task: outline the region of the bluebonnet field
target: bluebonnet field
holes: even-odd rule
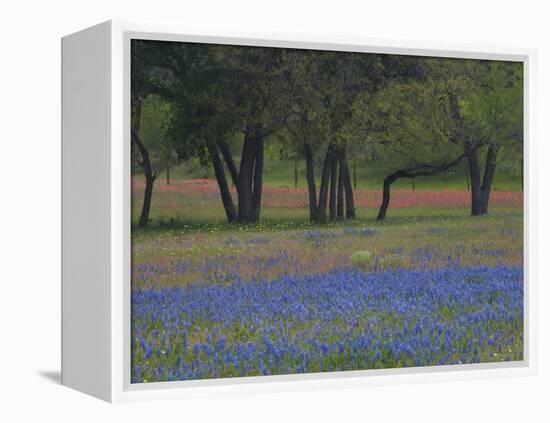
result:
[[[132,382],[163,381],[242,376],[467,363],[522,359],[523,295],[523,273],[520,267],[499,266],[421,270],[393,270],[376,273],[367,273],[351,269],[339,269],[327,274],[291,275],[274,280],[237,281],[231,284],[198,283],[174,288],[136,290],[132,297],[132,314],[134,321]]]
[[[167,229],[163,232],[134,234],[132,293],[132,382],[145,382],[298,373],[523,360],[523,288],[521,215],[507,212],[476,220],[449,216],[421,221],[401,219],[374,227],[360,223],[349,226],[333,225],[326,227],[261,225],[251,228],[231,228],[216,226]],[[354,251],[368,250],[370,259],[360,267],[354,267],[350,258]]]

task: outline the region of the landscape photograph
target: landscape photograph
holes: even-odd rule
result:
[[[489,363],[520,362],[524,360],[524,70],[522,62],[322,50],[245,46],[133,39],[131,43],[131,383],[139,383]]]

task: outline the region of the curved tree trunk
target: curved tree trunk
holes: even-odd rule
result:
[[[138,226],[144,226],[148,225],[154,182],[157,177],[157,174],[153,172],[150,159],[149,153],[147,149],[140,139],[139,134],[141,119],[141,109],[142,103],[141,98],[133,98],[133,108],[131,136],[131,140],[133,144],[138,150],[141,157],[139,164],[144,173],[146,181],[144,193],[144,198]]]
[[[391,186],[401,175],[402,171],[397,171],[388,176],[384,179],[383,186],[383,192],[382,201],[377,218],[378,221],[384,220],[386,216],[387,210],[389,206],[391,197]]]
[[[139,222],[139,226],[145,226],[148,224],[153,190],[154,183],[158,175],[152,170],[149,154],[145,146],[142,144],[137,131],[133,130],[131,132],[131,138],[133,143],[137,148],[140,154],[141,158],[139,163],[143,170],[145,176],[146,182],[144,193],[144,198]]]
[[[431,176],[446,171],[460,163],[467,154],[463,154],[449,162],[439,165],[419,165],[419,166],[407,169],[399,170],[387,176],[384,180],[382,201],[377,218],[378,221],[384,220],[390,203],[391,193],[391,185],[398,179],[403,177],[412,178],[420,176]]]

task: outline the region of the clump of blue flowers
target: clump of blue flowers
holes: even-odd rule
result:
[[[523,359],[523,272],[520,266],[498,266],[415,270],[391,270],[375,273],[345,268],[322,274],[294,274],[271,280],[240,281],[224,284],[202,281],[182,287],[161,289],[141,288],[132,292],[132,383],[146,382],[295,373],[519,360]]]
[[[346,228],[345,231],[347,234],[363,236],[370,236],[379,234],[382,233],[378,230],[366,228],[362,229],[356,228]]]

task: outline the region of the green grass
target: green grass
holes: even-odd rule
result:
[[[285,209],[263,208],[261,223],[249,225],[228,224],[225,217],[223,210],[214,209],[207,213],[180,215],[173,217],[163,217],[157,218],[154,214],[148,226],[144,227],[137,226],[137,218],[139,211],[134,211],[133,231],[136,235],[161,232],[225,231],[254,232],[259,230],[280,231],[291,229],[313,229],[347,227],[403,227],[419,225],[445,225],[458,222],[470,223],[477,222],[487,222],[496,223],[509,220],[520,220],[524,217],[521,209],[513,207],[493,207],[491,212],[487,216],[473,217],[469,216],[469,207],[415,207],[407,208],[393,209],[382,223],[376,220],[377,210],[370,209],[358,211],[358,217],[352,221],[334,222],[323,224],[314,224],[309,222],[308,210],[298,209]]]
[[[405,208],[390,208],[385,221],[376,222],[378,207],[357,207],[355,220],[311,225],[307,206],[296,206],[297,197],[301,198],[305,193],[292,190],[277,190],[272,192],[270,199],[261,211],[261,223],[250,225],[228,224],[215,183],[182,189],[181,183],[159,189],[162,179],[154,190],[149,226],[142,228],[137,225],[144,193],[138,189],[132,197],[132,265],[160,266],[154,284],[169,285],[189,282],[205,276],[201,271],[206,263],[219,263],[228,272],[210,276],[223,282],[230,280],[237,274],[244,279],[259,276],[276,279],[282,272],[305,271],[324,272],[350,264],[351,256],[358,251],[372,251],[373,257],[366,266],[368,271],[399,267],[412,268],[418,265],[418,256],[425,253],[435,257],[425,262],[432,266],[447,266],[450,261],[458,261],[461,266],[507,264],[518,265],[523,261],[523,209],[519,206],[514,207],[502,204],[492,204],[488,216],[471,217],[469,203],[458,206],[420,206]],[[177,266],[184,262],[191,267],[183,277]],[[280,260],[278,266],[264,268],[272,259]],[[265,173],[270,176],[281,174],[271,169]],[[272,201],[283,198],[283,202]],[[237,269],[234,263],[240,263]]]
[[[386,222],[377,222],[371,217],[359,218],[351,222],[334,223],[326,225],[311,225],[304,219],[266,219],[261,224],[246,226],[197,220],[193,223],[154,224],[146,228],[134,228],[132,232],[133,248],[133,265],[152,264],[162,266],[155,282],[163,286],[189,282],[207,276],[197,271],[189,271],[184,276],[175,274],[178,263],[185,262],[197,270],[206,262],[219,263],[232,272],[211,276],[223,282],[232,278],[233,271],[245,278],[260,276],[275,278],[297,267],[314,272],[325,272],[331,269],[349,265],[353,254],[359,251],[370,251],[372,255],[364,270],[371,271],[396,267],[415,268],[421,255],[426,254],[432,258],[421,262],[431,267],[447,266],[449,262],[457,262],[462,266],[506,264],[511,265],[521,264],[523,259],[523,214],[519,208],[498,207],[488,216],[470,217],[464,208],[447,207],[434,209],[399,209]],[[274,256],[282,261],[275,267],[264,266]],[[371,230],[372,234],[362,235],[365,229]]]

